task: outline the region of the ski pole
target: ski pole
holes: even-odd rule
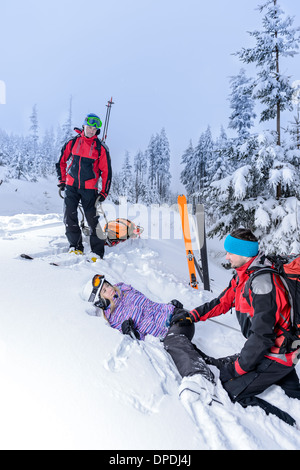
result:
[[[105,142],[107,137],[108,126],[110,117],[111,107],[114,103],[112,100],[112,96],[111,99],[106,106],[107,108],[105,120],[103,132],[103,136],[102,141]]]
[[[210,318],[208,320],[215,323],[227,328],[237,332],[240,333],[242,332],[236,328],[233,327],[225,324],[219,321],[214,320]]]
[[[99,221],[99,223],[97,227],[97,234],[100,239],[105,240],[108,246],[112,246],[112,244],[108,236],[108,225],[109,223],[106,214],[103,209],[102,204],[103,203],[99,202],[100,198],[100,196],[96,199],[95,206],[95,207],[98,213],[102,215],[104,217],[106,224],[105,226],[105,230],[103,230],[101,225]]]

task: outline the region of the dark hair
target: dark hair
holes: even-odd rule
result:
[[[239,229],[234,230],[230,235],[235,238],[243,240],[257,242],[258,240],[255,235],[254,235],[250,229],[243,228],[239,228]]]

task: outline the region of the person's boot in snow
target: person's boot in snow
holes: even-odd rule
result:
[[[200,400],[202,404],[207,405],[211,405],[213,401],[217,401],[220,403],[215,394],[215,383],[210,381],[205,378],[200,374],[193,374],[195,375],[185,377],[183,378],[180,386],[179,387],[179,396],[182,401],[187,401],[190,403]]]

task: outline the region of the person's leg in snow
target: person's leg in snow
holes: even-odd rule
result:
[[[286,395],[292,398],[300,399],[300,386],[298,376],[294,368],[288,367],[269,359],[265,358],[261,362],[256,369],[239,377],[226,382],[222,382],[223,387],[227,392],[232,402],[236,402],[245,408],[249,406],[258,406],[264,410],[267,415],[272,414],[276,416],[288,424],[294,426],[296,425],[296,421],[287,413],[257,396],[269,387],[273,385],[279,385],[285,391]],[[227,362],[234,362],[239,355],[238,354],[217,359],[209,356],[197,349],[199,353],[206,363],[215,366],[220,370]]]
[[[275,406],[256,396],[265,391],[269,387],[273,385],[279,385],[289,397],[300,399],[300,393],[299,380],[293,367],[288,367],[270,359],[264,358],[255,370],[236,378],[222,384],[233,402],[239,402],[243,407],[252,406],[260,406],[268,414],[274,414],[285,422],[293,426],[296,424],[296,421],[287,413]]]
[[[199,398],[207,404],[211,403],[215,387],[215,379],[213,374],[191,341],[194,335],[195,329],[195,324],[185,325],[173,324],[164,340],[164,346],[166,350],[171,356],[179,372],[183,379],[179,389],[179,394],[182,399],[186,391],[190,396],[194,395],[195,399]]]
[[[208,365],[213,365],[220,369],[227,363],[235,361],[239,355],[228,356],[216,359],[207,355],[197,348],[191,341],[194,335],[194,324],[186,325],[174,324],[170,329],[164,341],[165,348],[172,357],[175,364],[183,379],[179,389],[179,394],[183,396],[186,391],[189,393],[189,401],[192,401],[192,394],[198,395],[202,401],[208,403],[214,395],[215,378]],[[230,398],[234,402],[238,402],[242,407],[253,406],[258,406],[264,410],[267,414],[273,414],[285,422],[293,426],[296,424],[295,420],[287,413],[279,409],[279,408],[256,396],[263,392],[270,386],[276,384],[282,387],[286,394],[290,397],[300,399],[300,387],[298,377],[294,369],[289,368],[266,358],[256,369],[238,378],[222,383],[223,387],[227,392]]]

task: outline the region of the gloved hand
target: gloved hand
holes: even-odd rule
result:
[[[183,309],[183,304],[179,301],[175,299],[174,299],[170,301],[170,305],[171,304],[177,308],[179,309]]]
[[[108,299],[99,298],[99,300],[94,303],[94,307],[95,306],[104,310],[105,310],[109,307],[110,303],[110,300]]]
[[[236,360],[240,357],[240,353],[238,353],[236,354],[227,356],[219,358],[216,359],[217,363],[218,361],[219,366],[216,366],[220,369],[225,365],[229,363],[235,363]]]
[[[238,377],[240,376],[236,371],[234,362],[231,361],[231,362],[224,363],[220,368],[220,379],[222,383],[223,383]]]
[[[99,193],[97,198],[97,202],[101,203],[105,201],[106,198],[105,197],[102,193]]]
[[[123,334],[130,335],[130,336],[134,335],[136,337],[134,338],[140,339],[140,335],[136,328],[135,327],[132,318],[128,318],[130,319],[124,321],[121,326]]]
[[[60,190],[63,191],[65,190],[66,184],[64,183],[60,183],[57,185]]]
[[[174,311],[173,315],[171,319],[170,324],[171,326],[177,323],[181,326],[191,325],[190,324],[194,321],[189,311],[181,308],[175,308]]]

